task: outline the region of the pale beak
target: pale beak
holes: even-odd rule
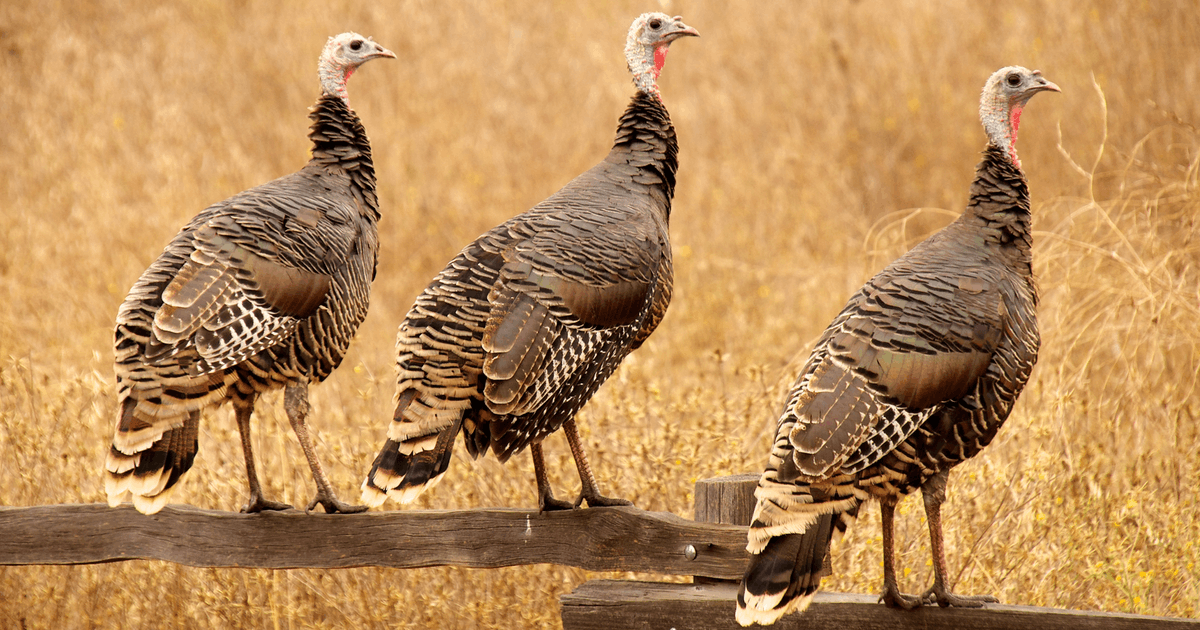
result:
[[[664,34],[661,40],[664,43],[669,43],[680,37],[687,36],[694,36],[699,37],[698,31],[682,22],[682,20],[676,19],[673,24],[671,32]]]
[[[1040,71],[1034,71],[1034,74],[1037,80],[1041,82],[1030,89],[1037,91],[1052,91],[1061,93],[1061,89],[1056,84],[1045,79],[1040,76]]]

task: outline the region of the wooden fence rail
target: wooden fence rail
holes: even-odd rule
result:
[[[889,608],[879,603],[876,595],[819,592],[808,609],[802,613],[783,616],[771,630],[1108,630],[1195,630],[1200,628],[1200,621],[1129,614],[1070,610],[990,603],[982,608],[942,608],[930,606],[910,611]],[[563,630],[606,630],[610,628],[674,628],[694,630],[742,630],[733,617],[737,583],[713,584],[674,584],[628,581],[594,580],[561,597]]]
[[[746,562],[744,527],[694,523],[669,513],[654,513],[626,507],[542,513],[512,509],[476,509],[460,511],[391,511],[342,515],[306,514],[297,510],[249,515],[170,505],[154,516],[142,515],[127,505],[114,509],[102,504],[0,507],[0,565],[89,564],[136,559],[155,559],[196,567],[291,568],[342,568],[372,566],[411,568],[448,565],[481,568],[550,563],[598,571],[633,571],[732,579],[740,576]]]
[[[391,511],[345,515],[305,514],[296,510],[249,515],[170,505],[154,516],[141,515],[128,505],[113,509],[103,504],[0,507],[0,566],[89,564],[140,559],[160,560],[197,567],[314,568],[458,566],[480,568],[549,563],[600,571],[624,571],[696,576],[694,585],[602,580],[589,581],[561,598],[563,629],[650,628],[734,629],[734,595],[747,560],[745,525],[749,523],[757,474],[702,480],[696,484],[695,521],[629,507],[590,509],[545,513],[514,509],[476,509],[461,511]],[[990,604],[980,609],[942,609],[927,607],[914,611],[893,610],[877,603],[875,596],[820,593],[808,611],[782,618],[775,628],[889,628],[953,628],[1058,630],[1064,628],[1102,629],[1200,630],[1200,620],[1192,620]]]

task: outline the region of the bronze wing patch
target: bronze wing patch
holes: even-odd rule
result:
[[[247,298],[259,297],[275,317],[305,318],[313,314],[325,299],[331,286],[331,278],[327,275],[285,266],[260,256],[220,232],[217,226],[210,224],[196,230],[195,249],[164,290],[162,296],[163,303],[154,316],[154,338],[147,353],[149,358],[168,354],[173,347],[195,337],[204,328],[212,332],[232,322],[229,306]]]

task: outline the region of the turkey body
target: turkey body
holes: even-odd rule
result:
[[[387,441],[364,484],[364,501],[381,503],[384,491],[407,502],[447,468],[455,436],[461,431],[470,454],[477,457],[490,449],[502,462],[532,444],[536,468],[541,469],[540,442],[571,419],[630,352],[640,346],[660,323],[671,297],[673,277],[668,227],[677,163],[676,133],[658,96],[639,92],[621,118],[615,144],[606,159],[530,210],[485,233],[453,259],[419,297],[399,329],[397,406]]]
[[[783,603],[812,597],[828,567],[826,557],[833,536],[844,533],[865,500],[881,500],[885,513],[885,546],[891,545],[890,513],[899,498],[919,488],[944,495],[946,473],[988,445],[1006,420],[1036,361],[1040,341],[1036,319],[1037,294],[1031,271],[1028,194],[1024,179],[1000,148],[989,147],[978,170],[969,208],[958,220],[924,241],[872,278],[855,294],[817,342],[784,407],[767,468],[760,481],[750,535],[751,563],[738,600],[744,608],[747,592],[779,594]]]
[[[989,176],[972,189],[973,206],[982,212],[969,212],[898,259],[863,285],[818,341],[787,402],[783,422],[797,422],[788,433],[804,448],[804,458],[784,458],[783,479],[855,474],[855,485],[875,495],[901,493],[923,484],[931,476],[977,454],[995,436],[1031,373],[1040,342],[1036,319],[1037,294],[1030,266],[1028,224],[1028,193],[1022,177],[994,150],[989,151],[980,170]],[[806,440],[809,429],[821,437]],[[982,209],[994,204],[995,214]]]
[[[884,603],[910,609],[932,600],[943,606],[978,606],[996,599],[990,596],[960,596],[949,591],[940,512],[950,469],[986,448],[1007,419],[1036,362],[1040,340],[1036,318],[1037,296],[1032,270],[1029,192],[1014,147],[1021,110],[1035,92],[1059,89],[1036,72],[1014,66],[998,70],[989,79],[981,96],[980,117],[990,139],[971,187],[969,203],[958,219],[886,267],[857,291],[819,339],[785,401],[766,469],[760,479],[746,548],[752,555],[737,596],[737,619],[742,625],[774,623],[781,615],[806,608],[827,572],[831,540],[845,532],[864,502],[874,499],[881,502],[884,561]],[[893,529],[895,506],[902,497],[921,488],[930,532],[935,585],[915,598],[900,593],[895,576]]]
[[[115,437],[106,468],[106,482],[111,504],[132,497],[138,509],[153,512],[162,507],[168,491],[191,466],[196,453],[200,409],[232,400],[241,421],[248,422],[257,395],[276,387],[294,385],[305,388],[288,394],[289,413],[307,411],[306,383],[323,381],[338,366],[367,310],[378,250],[377,223],[380,218],[369,142],[360,121],[342,97],[323,95],[312,112],[313,158],[301,171],[250,189],[204,210],[188,223],[137,281],[118,312],[114,344],[120,406]],[[243,432],[243,445],[248,449],[248,425]],[[252,459],[246,450],[249,471],[253,477]]]

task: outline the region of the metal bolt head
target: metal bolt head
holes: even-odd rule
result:
[[[685,557],[690,561],[695,560],[698,554],[696,547],[690,544],[685,547]]]

